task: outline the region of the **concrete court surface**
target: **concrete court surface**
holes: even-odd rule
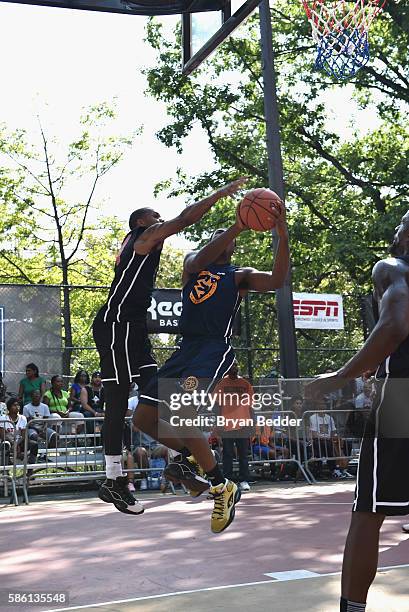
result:
[[[322,575],[340,571],[344,541],[348,525],[354,485],[350,483],[334,483],[310,486],[302,484],[259,485],[241,499],[234,523],[221,535],[210,534],[209,525],[212,501],[195,501],[184,495],[173,496],[148,493],[141,496],[147,511],[138,517],[124,515],[93,497],[79,497],[38,501],[33,496],[31,506],[5,507],[1,510],[0,551],[0,588],[69,592],[69,609],[81,606],[92,609],[120,612],[142,611],[147,612],[221,610],[249,610],[254,607],[263,610],[336,612],[338,603],[339,576]],[[381,571],[369,600],[368,612],[409,612],[409,566]],[[402,517],[386,519],[381,538],[380,568],[409,565],[409,536],[401,532]],[[22,605],[17,608],[20,612],[68,607],[62,604],[47,607]],[[308,573],[308,578],[298,579],[300,572]]]

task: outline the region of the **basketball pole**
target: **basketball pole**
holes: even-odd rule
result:
[[[273,50],[272,41],[272,27],[269,0],[261,0],[259,7],[260,23],[260,39],[262,62],[264,101],[264,112],[266,127],[266,135],[268,159],[268,167],[269,187],[273,190],[284,200],[284,187],[283,170],[280,141],[280,132]],[[291,275],[290,271],[283,287],[275,291],[276,296],[280,353],[280,370],[283,378],[298,378],[299,374],[298,366],[297,347],[293,310]],[[278,239],[274,229],[272,234],[274,253],[277,249]]]

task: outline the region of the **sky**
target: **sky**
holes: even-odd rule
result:
[[[188,174],[195,175],[213,168],[214,162],[206,137],[199,127],[194,128],[184,143],[183,153],[179,155],[175,150],[166,148],[155,136],[155,132],[167,123],[166,106],[144,94],[146,82],[141,70],[155,63],[155,53],[143,39],[146,18],[142,17],[13,4],[0,2],[2,81],[0,121],[6,123],[9,128],[25,128],[32,134],[39,133],[35,117],[39,113],[48,132],[52,133],[62,142],[69,142],[78,128],[78,120],[84,107],[104,101],[110,102],[116,97],[118,114],[115,126],[116,132],[128,134],[143,123],[144,130],[124,159],[101,183],[96,195],[107,215],[113,212],[122,220],[126,221],[131,211],[141,206],[152,205],[166,218],[173,216],[186,204],[183,198],[169,200],[162,194],[155,200],[153,192],[156,182],[175,177],[178,165]],[[356,110],[347,89],[326,94],[333,122],[347,135],[349,131],[350,114]],[[362,130],[374,123],[368,113],[360,118]],[[166,27],[172,30],[178,17],[163,17]],[[173,246],[188,248],[188,243],[180,238],[173,238]]]

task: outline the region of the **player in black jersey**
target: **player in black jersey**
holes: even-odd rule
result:
[[[227,229],[217,230],[209,243],[197,252],[187,255],[184,264],[183,278],[182,309],[180,327],[183,338],[179,347],[151,380],[140,395],[140,403],[134,417],[135,426],[180,453],[179,460],[168,464],[165,474],[169,480],[183,483],[196,496],[209,489],[214,499],[214,508],[211,519],[211,530],[218,534],[231,524],[235,513],[235,505],[240,498],[240,491],[235,483],[224,479],[206,439],[200,429],[187,423],[179,427],[158,417],[158,402],[168,403],[174,391],[179,396],[188,390],[209,394],[230,368],[234,360],[234,352],[230,344],[233,321],[242,297],[250,290],[263,292],[270,291],[282,286],[288,273],[289,261],[288,237],[284,204],[278,210],[272,207],[271,216],[275,218],[279,242],[272,272],[264,272],[232,265],[230,261],[235,247],[235,239],[245,229],[238,216],[235,224]],[[194,416],[201,406],[191,406],[183,416],[184,419]]]
[[[146,317],[151,298],[164,240],[199,221],[208,210],[220,199],[234,193],[242,186],[246,179],[241,178],[220,189],[205,199],[185,208],[179,216],[169,221],[163,222],[158,213],[150,208],[141,208],[132,213],[129,220],[130,231],[124,239],[117,259],[114,277],[106,304],[100,309],[93,323],[93,335],[99,353],[105,393],[105,411],[104,438],[106,469],[106,480],[100,488],[99,496],[103,501],[114,504],[117,509],[128,514],[141,514],[144,507],[132,496],[127,487],[127,477],[123,476],[121,462],[124,421],[127,409],[130,384],[136,381],[142,392],[149,379],[157,372],[157,365],[151,354],[151,345],[147,335]]]
[[[361,447],[356,490],[351,523],[345,547],[342,578],[341,612],[360,612],[365,610],[368,590],[376,575],[379,543],[379,531],[386,516],[409,514],[409,479],[408,475],[409,455],[409,210],[403,217],[396,231],[390,252],[392,256],[378,262],[373,269],[374,297],[378,304],[379,318],[375,327],[361,350],[337,372],[320,377],[309,386],[308,393],[314,397],[331,392],[363,374],[375,372],[377,391]]]

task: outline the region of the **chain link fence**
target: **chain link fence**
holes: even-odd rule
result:
[[[49,379],[55,374],[62,374],[64,352],[70,354],[70,371],[63,373],[69,384],[78,369],[84,369],[90,372],[99,368],[99,362],[92,335],[92,322],[98,310],[107,299],[109,287],[101,286],[69,286],[69,304],[72,332],[72,346],[65,345],[64,335],[62,286],[2,284],[0,288],[0,310],[2,314],[0,343],[1,353],[1,367],[9,393],[17,393],[19,380],[25,375],[25,366],[32,361],[37,364],[42,375]],[[372,324],[370,303],[367,296],[343,296],[345,328],[341,330],[296,329],[300,370],[300,376],[313,376],[318,373],[339,367],[361,346]],[[250,293],[241,305],[241,334],[232,337],[242,375],[251,378],[266,376],[275,377],[280,369],[280,358],[275,295]],[[169,357],[179,339],[178,335],[171,333],[150,335],[159,366]]]

